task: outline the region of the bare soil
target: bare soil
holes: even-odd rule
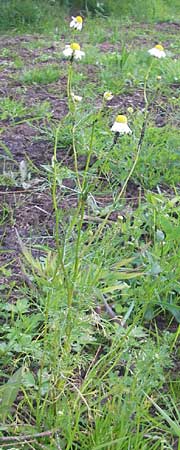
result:
[[[17,232],[25,244],[32,247],[36,244],[53,246],[53,240],[54,220],[51,191],[44,179],[42,173],[42,165],[51,164],[53,153],[53,141],[43,133],[43,127],[48,127],[48,119],[42,117],[39,121],[31,113],[20,117],[1,119],[0,124],[1,133],[0,138],[0,214],[2,218],[0,224],[0,268],[4,271],[0,283],[4,285],[13,281],[18,282],[24,282],[20,261],[21,251],[17,237]],[[59,81],[45,85],[34,84],[24,85],[20,76],[24,69],[31,69],[35,67],[46,67],[46,64],[55,63],[58,67],[60,50],[57,42],[46,42],[44,37],[37,35],[25,35],[14,37],[0,37],[1,64],[0,79],[0,99],[7,97],[11,99],[23,102],[27,108],[32,108],[44,102],[49,102],[51,118],[58,123],[67,113],[66,85],[67,81],[64,70],[67,62],[61,60]],[[144,98],[142,88],[134,92],[123,93],[114,97],[110,104],[115,110],[120,106],[144,109]],[[26,160],[32,172],[32,179],[29,186],[25,189],[15,181],[11,180],[11,174],[15,173],[18,180],[19,174],[19,164],[22,160]],[[156,126],[164,126],[167,122],[170,111],[166,97],[162,96],[153,106],[156,111]],[[121,214],[125,215],[129,208],[135,208],[137,201],[137,186],[129,184],[126,194],[126,203]],[[59,205],[65,212],[76,206],[78,197],[66,194],[62,199],[59,195]],[[74,168],[74,162],[69,150],[63,148],[58,150],[58,159],[63,162],[70,168]],[[88,65],[84,70],[92,82],[96,83],[96,77],[97,67]],[[100,46],[101,52],[114,51],[114,45],[104,41]],[[102,207],[111,203],[113,198],[109,195],[98,197]],[[15,63],[17,57],[23,60],[23,67],[17,68]],[[80,168],[85,167],[85,158],[81,157],[79,161]],[[73,181],[65,180],[65,186],[73,188]],[[116,220],[118,213],[113,213],[109,219]],[[177,24],[171,24],[171,30],[177,31]],[[156,29],[163,27],[165,24],[158,24]],[[43,53],[48,58],[41,61]],[[40,46],[36,48],[37,39]]]

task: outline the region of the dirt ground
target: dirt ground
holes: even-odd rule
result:
[[[8,117],[0,119],[0,213],[1,217],[0,226],[0,263],[3,273],[0,283],[4,285],[7,281],[24,282],[20,261],[21,251],[17,237],[17,232],[24,242],[31,246],[40,244],[53,246],[54,239],[53,234],[54,224],[52,200],[50,189],[42,174],[42,165],[50,164],[53,154],[53,143],[43,131],[44,127],[48,127],[48,121],[47,117],[36,120],[33,115],[25,112],[24,116]],[[67,113],[66,84],[66,76],[62,75],[58,81],[45,85],[36,84],[24,85],[18,75],[20,71],[13,62],[11,54],[17,59],[23,62],[23,68],[30,69],[36,67],[44,67],[48,64],[58,63],[57,53],[59,44],[52,42],[48,47],[44,46],[44,38],[38,35],[26,35],[15,37],[0,37],[1,62],[0,81],[0,99],[7,97],[11,99],[23,102],[27,108],[33,108],[44,102],[49,102],[51,116],[58,123]],[[124,105],[142,109],[144,105],[143,88],[134,92],[120,95],[113,98],[111,106],[116,107]],[[156,113],[156,125],[160,127],[165,126],[170,110],[166,97],[162,96],[158,104],[154,106]],[[19,176],[19,165],[22,160],[26,160],[31,169],[32,179],[29,186],[25,189],[16,182]],[[77,197],[70,194],[62,197],[59,193],[59,206],[65,210],[75,207],[77,203]],[[130,183],[126,193],[128,208],[133,208],[137,202],[137,187]],[[63,148],[58,150],[58,158],[63,159],[69,168],[74,168],[73,156]],[[85,68],[92,82],[96,82],[96,68],[89,67]],[[111,195],[95,199],[105,206],[112,202]],[[114,48],[107,41],[99,45],[102,52],[110,51]],[[65,186],[73,188],[73,181],[64,180]],[[42,43],[42,47],[34,49],[34,45],[37,39]],[[171,24],[171,31],[177,32],[177,24]],[[39,62],[39,58],[43,55],[41,49],[48,59]],[[79,167],[84,168],[85,160],[83,156]],[[110,219],[115,220],[118,214],[114,214]],[[174,88],[175,96],[177,87],[175,84]],[[159,23],[156,27],[162,27]],[[16,177],[13,183],[12,177]],[[4,160],[4,155],[8,156]],[[61,62],[65,65],[66,61]]]

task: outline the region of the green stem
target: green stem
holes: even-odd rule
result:
[[[57,151],[58,140],[59,132],[61,125],[60,123],[56,131],[54,148],[53,159],[53,179],[52,194],[53,206],[55,214],[55,236],[56,246],[58,250],[59,248],[59,216],[58,212],[57,195]]]
[[[81,231],[83,223],[84,216],[85,204],[83,196],[86,185],[87,179],[87,174],[92,153],[93,145],[93,141],[95,126],[95,122],[94,120],[92,127],[89,150],[86,163],[83,180],[81,194],[80,202],[79,206],[80,212],[80,219],[78,227],[78,232],[76,246],[75,254],[75,258],[74,273],[73,279],[75,282],[78,273],[79,263],[79,249],[80,243]]]
[[[64,246],[61,246],[60,242],[59,229],[59,215],[57,199],[57,149],[59,132],[61,127],[61,124],[59,124],[56,131],[54,148],[53,159],[53,178],[52,195],[53,207],[55,214],[55,239],[57,251],[56,270],[55,268],[53,280],[56,276],[57,272],[59,268],[60,265],[63,273],[68,296],[70,291],[70,287],[63,259],[64,259]]]
[[[78,164],[76,147],[75,138],[75,133],[76,125],[73,126],[73,132],[72,130],[73,138],[73,142],[74,162],[77,181],[80,193],[80,197],[77,208],[75,216],[72,220],[68,232],[68,236],[77,222],[80,215],[77,227],[77,237],[75,245],[75,254],[73,275],[72,282],[69,287],[67,304],[68,308],[67,316],[66,337],[64,348],[66,352],[70,350],[70,341],[72,325],[72,307],[74,291],[75,284],[78,274],[79,269],[80,257],[79,251],[81,239],[81,232],[84,219],[85,203],[85,198],[86,194],[85,192],[87,180],[87,175],[89,167],[91,157],[93,149],[93,141],[96,121],[100,118],[102,112],[100,111],[97,115],[97,120],[93,121],[90,140],[89,147],[83,179],[82,186],[81,184],[78,169]],[[70,79],[71,73],[69,72],[68,80]],[[68,93],[70,84],[68,81]]]
[[[78,274],[79,264],[80,259],[79,256],[79,249],[80,243],[81,233],[84,217],[85,204],[83,199],[81,199],[80,221],[79,221],[77,237],[75,253],[74,273],[73,276],[73,281],[74,283],[76,279]]]
[[[71,231],[76,222],[76,221],[80,213],[80,219],[78,225],[77,237],[75,249],[74,271],[73,272],[73,281],[70,289],[68,295],[68,305],[67,320],[66,335],[66,339],[64,347],[66,352],[70,350],[70,340],[72,325],[72,306],[74,291],[75,282],[77,278],[78,274],[80,258],[79,254],[79,250],[81,239],[81,232],[84,218],[85,202],[83,197],[84,191],[86,184],[87,172],[89,167],[90,159],[92,153],[95,124],[94,120],[92,127],[89,149],[87,158],[82,187],[80,183],[78,169],[77,160],[77,156],[75,144],[75,139],[73,139],[73,146],[75,161],[75,167],[78,183],[80,190],[80,198],[77,209],[75,218],[73,220],[73,225],[70,226]],[[73,134],[74,136],[74,129]]]
[[[69,63],[68,70],[67,88],[67,92],[68,102],[69,112],[74,113],[75,111],[75,102],[72,98],[72,83],[73,69],[73,65],[74,55],[72,55],[72,56]]]
[[[72,74],[72,61],[69,62],[68,73],[67,88],[67,95],[68,99],[70,98],[71,94],[71,90]]]
[[[144,95],[145,105],[144,120],[142,125],[141,132],[139,140],[137,147],[137,151],[135,159],[131,169],[122,187],[122,188],[118,194],[112,207],[109,211],[101,225],[90,241],[87,247],[85,248],[87,249],[97,237],[99,237],[107,223],[110,216],[114,209],[114,208],[121,198],[133,173],[137,164],[139,157],[141,148],[145,133],[147,122],[148,112],[148,108],[149,104],[147,96],[147,84],[151,70],[153,65],[153,61],[152,61],[149,67],[145,78],[144,87]]]
[[[82,191],[84,191],[86,183],[87,183],[87,174],[89,167],[91,157],[93,148],[93,140],[94,136],[95,126],[96,121],[94,121],[92,125],[92,127],[90,141],[89,149],[87,157],[85,169],[84,174],[83,182],[82,187]]]
[[[129,180],[131,177],[137,164],[139,157],[142,144],[144,138],[145,130],[146,130],[148,111],[146,107],[143,124],[141,129],[141,133],[137,147],[137,151],[135,159],[131,169],[124,183],[113,204],[101,225],[100,226],[90,240],[87,246],[86,245],[86,250],[90,248],[89,247],[101,234],[107,223],[110,216],[114,209],[114,208],[119,201],[122,196],[127,185]],[[83,255],[81,253],[81,260]]]
[[[145,105],[148,106],[147,91],[147,85],[150,73],[153,66],[154,61],[152,58],[151,64],[150,64],[145,77],[144,86],[144,95]]]
[[[72,130],[73,142],[73,146],[74,160],[74,164],[76,176],[79,190],[80,190],[81,193],[81,189],[82,190],[79,176],[78,167],[77,153],[76,148],[75,137],[75,133],[76,125],[74,125]]]

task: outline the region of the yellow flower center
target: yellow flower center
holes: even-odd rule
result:
[[[79,52],[80,48],[80,45],[77,43],[72,43],[70,46],[73,51],[74,51],[78,50]]]
[[[119,123],[127,124],[127,117],[124,115],[119,115],[117,116],[115,121]]]
[[[76,20],[78,23],[82,23],[83,21],[82,17],[80,16],[76,16]]]
[[[154,47],[158,50],[163,51],[164,51],[164,49],[162,45],[159,44]]]
[[[111,100],[113,96],[111,92],[108,91],[104,93],[104,99],[107,100]]]

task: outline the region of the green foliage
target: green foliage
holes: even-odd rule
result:
[[[48,66],[41,68],[36,68],[28,70],[24,72],[21,78],[21,82],[27,84],[39,83],[40,84],[47,84],[52,83],[59,80],[60,75],[60,71],[58,67],[53,65],[48,65]]]
[[[13,118],[20,117],[27,113],[27,109],[23,103],[22,101],[18,101],[7,97],[0,100],[0,116],[2,120],[6,120],[8,118]]]
[[[67,99],[67,64],[62,56],[65,41],[58,38],[64,33],[66,42],[78,35],[69,31],[68,21],[47,38],[30,41],[19,45],[19,53],[23,52],[23,59],[11,64],[14,55],[10,49],[2,49],[3,71],[8,66],[8,89],[14,89],[14,82],[22,81],[14,97],[9,95],[0,101],[1,123],[2,202],[0,214],[1,240],[1,256],[0,313],[1,317],[0,368],[2,384],[0,388],[0,412],[3,423],[0,428],[0,447],[4,432],[8,445],[18,450],[21,444],[25,447],[71,450],[121,450],[175,450],[179,434],[179,381],[176,374],[180,315],[179,302],[180,214],[178,134],[176,113],[178,104],[177,85],[178,62],[173,59],[177,51],[177,36],[148,25],[127,28],[127,24],[105,16],[109,10],[92,2],[81,3],[82,11],[87,8],[101,17],[87,20],[81,38],[86,57],[73,65],[71,81],[73,92],[83,97],[82,103]],[[31,16],[18,2],[18,27],[45,27],[43,16],[33,9]],[[27,137],[28,145],[22,160],[22,153],[15,152],[5,133],[23,133],[23,124],[31,133]],[[170,42],[167,59],[152,61],[147,51],[156,39]],[[126,114],[132,135],[115,136],[111,128],[117,114]],[[122,2],[120,10],[136,16],[139,4],[144,18],[143,2]],[[45,12],[54,10],[48,28],[59,26],[63,19],[56,18],[58,3],[45,4]],[[147,4],[146,16],[149,21],[154,19],[162,5],[160,1],[153,5]],[[113,90],[114,99],[106,104],[103,95],[105,90]],[[58,62],[54,65],[39,64],[51,57]],[[34,143],[38,155],[42,145],[46,157],[33,155]],[[15,234],[8,248],[8,233],[15,229]],[[118,3],[103,3],[115,11]],[[148,112],[146,117],[145,102],[147,96]],[[38,210],[40,222],[34,216]],[[35,7],[42,11],[38,1]]]
[[[16,370],[16,372],[11,376],[7,382],[0,390],[0,403],[1,401],[0,410],[0,416],[4,422],[6,419],[11,410],[11,408],[17,396],[19,390],[22,383],[22,378],[23,370],[22,366],[20,369]]]
[[[1,30],[5,30],[11,28],[34,26],[36,27],[42,19],[44,14],[41,10],[39,2],[24,0],[26,1],[21,2],[21,0],[8,0],[6,1],[2,0],[2,12],[0,24],[1,26]]]
[[[98,2],[95,0],[55,0],[49,1],[37,0],[24,0],[23,2],[20,0],[1,0],[1,7],[0,26],[1,32],[11,29],[32,29],[40,31],[47,29],[52,30],[61,23],[61,30],[62,28],[61,16],[65,14],[65,11],[75,12],[80,11],[84,14],[91,14],[102,17],[106,17],[113,14],[120,19],[123,17],[128,17],[137,20],[155,21],[156,20],[176,20],[179,12],[179,4],[178,0],[173,1],[165,0],[158,0],[150,2],[147,0],[136,0],[132,2],[131,0],[121,0],[120,3],[115,0],[105,0]]]
[[[141,182],[146,188],[152,188],[158,185],[163,183],[171,185],[178,183],[178,174],[180,162],[180,156],[178,148],[178,133],[177,129],[168,125],[162,128],[149,127],[144,142],[144,144],[140,160],[136,170],[137,180]]]

